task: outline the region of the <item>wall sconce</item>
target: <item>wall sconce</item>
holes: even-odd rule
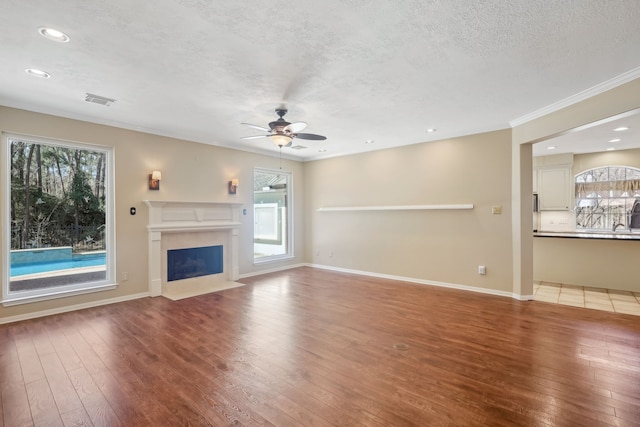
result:
[[[152,190],[159,190],[160,180],[162,179],[161,175],[161,171],[154,170],[150,175],[149,173],[149,189]]]
[[[229,194],[236,194],[237,188],[239,185],[239,180],[236,178],[235,178],[228,182],[228,190]]]

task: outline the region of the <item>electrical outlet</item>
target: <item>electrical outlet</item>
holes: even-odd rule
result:
[[[123,282],[128,280],[128,273],[126,272],[122,272],[121,274],[122,280]]]
[[[331,250],[329,253],[329,257],[332,258],[333,257],[333,253]]]
[[[478,267],[478,274],[481,275],[486,275],[486,266],[480,265]]]

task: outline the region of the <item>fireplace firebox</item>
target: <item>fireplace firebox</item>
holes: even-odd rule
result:
[[[223,272],[223,245],[211,246],[180,249],[167,250],[167,282],[221,273]]]

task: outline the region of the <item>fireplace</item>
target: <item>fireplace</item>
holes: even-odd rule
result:
[[[223,273],[223,245],[217,245],[215,246],[196,247],[180,249],[169,249],[167,252],[167,282]]]
[[[163,295],[167,297],[178,288],[203,290],[212,289],[219,285],[237,280],[239,274],[238,261],[238,239],[240,223],[240,203],[152,201],[143,201],[149,207],[149,222],[147,226],[149,249],[148,271],[149,277],[149,295],[154,296]],[[179,264],[171,266],[176,257]]]

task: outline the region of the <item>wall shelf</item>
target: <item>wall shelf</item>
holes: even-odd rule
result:
[[[338,212],[361,211],[398,211],[421,210],[458,210],[473,209],[474,205],[472,204],[442,204],[438,205],[406,205],[384,206],[367,206],[345,207],[322,207],[317,209],[318,212]]]

